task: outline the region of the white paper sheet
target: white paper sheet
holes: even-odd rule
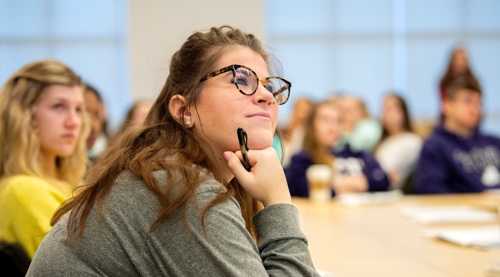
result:
[[[500,248],[500,226],[493,227],[469,228],[440,229],[442,230],[427,230],[424,232],[424,236],[433,238],[437,238],[442,239],[461,246],[482,248],[491,249],[496,248]]]
[[[361,205],[380,204],[395,201],[402,198],[404,196],[400,190],[391,190],[393,191],[381,192],[377,192],[355,193],[341,194],[336,196],[335,198],[338,203],[343,205],[354,206]]]
[[[417,222],[425,224],[454,223],[481,223],[498,222],[497,214],[469,206],[461,205],[455,206],[437,206],[415,207],[406,207],[402,208],[402,214]]]

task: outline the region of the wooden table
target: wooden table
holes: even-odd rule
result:
[[[500,195],[486,194],[475,195],[415,196],[407,196],[392,202],[383,204],[356,206],[345,206],[333,201],[322,203],[318,203],[302,199],[293,199],[294,205],[298,208],[302,230],[307,236],[313,261],[318,270],[324,270],[336,277],[349,276],[399,276],[437,277],[448,276],[484,276],[485,270],[488,265],[500,260],[500,250],[481,250],[459,246],[440,240],[423,237],[423,229],[439,227],[461,227],[465,225],[423,225],[401,215],[401,208],[411,206],[458,205],[469,205],[488,210],[495,211],[500,202]],[[494,226],[499,224],[483,224],[473,224],[473,226]]]

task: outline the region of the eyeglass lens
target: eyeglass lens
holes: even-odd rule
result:
[[[266,84],[265,86],[268,91],[272,93],[275,100],[278,104],[281,104],[286,102],[289,96],[289,91],[290,91],[287,83],[286,83],[282,80],[278,78],[271,77],[266,79]]]
[[[235,70],[235,82],[237,87],[243,92],[248,95],[253,94],[257,87],[257,78],[253,72],[246,68],[241,67]]]
[[[246,68],[241,67],[235,70],[235,74],[234,81],[238,89],[242,91],[244,94],[249,95],[253,94],[256,90],[258,85],[257,80],[257,76],[250,70]],[[289,92],[288,85],[282,80],[278,78],[270,77],[263,80],[263,84],[268,91],[273,94],[275,101],[279,104],[285,103],[288,98]]]

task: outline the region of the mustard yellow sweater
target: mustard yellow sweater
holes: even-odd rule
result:
[[[47,180],[37,177],[25,175],[17,175],[3,179],[0,183],[0,239],[9,242],[17,242],[24,248],[30,258],[32,259],[36,250],[46,234],[51,228],[50,221],[57,208],[67,199],[66,194],[50,184]]]

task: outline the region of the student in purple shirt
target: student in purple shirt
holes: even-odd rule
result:
[[[340,113],[338,108],[333,102],[322,102],[313,106],[311,113],[306,124],[303,150],[292,156],[290,164],[285,169],[285,173],[290,191],[292,196],[305,197],[309,197],[309,187],[306,175],[306,172],[309,166],[317,164],[322,164],[331,166],[335,173],[332,185],[332,196],[343,193],[349,193],[371,191],[385,191],[389,186],[388,178],[374,158],[369,153],[363,152],[355,152],[351,150],[349,146],[344,147],[342,151],[332,151],[332,147],[337,141],[340,136],[340,130],[339,121]]]
[[[460,77],[452,81],[446,88],[443,103],[443,121],[425,141],[419,159],[415,176],[415,192],[425,194],[450,193],[471,193],[480,192],[490,188],[498,188],[500,184],[500,139],[492,136],[483,134],[478,130],[482,116],[482,94],[478,83],[474,78]]]

